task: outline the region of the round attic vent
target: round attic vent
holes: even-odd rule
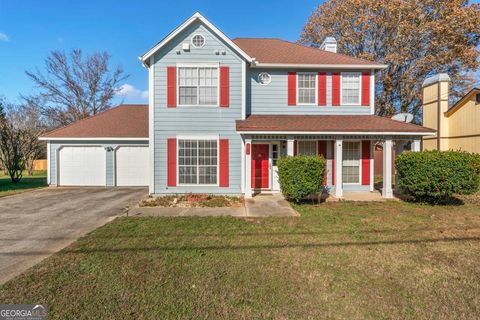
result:
[[[267,72],[263,72],[258,75],[258,80],[260,84],[264,85],[268,85],[271,81],[271,76]]]
[[[193,46],[197,48],[200,48],[204,46],[205,42],[205,38],[204,36],[200,34],[197,34],[193,36],[191,41]]]

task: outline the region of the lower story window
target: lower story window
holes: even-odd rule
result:
[[[298,141],[298,154],[303,155],[317,155],[317,142],[315,141]]]
[[[218,151],[217,140],[189,139],[179,140],[178,141],[178,174],[179,184],[184,184],[189,185],[193,184],[204,185],[213,185],[217,184],[218,160]]]
[[[360,183],[360,142],[348,141],[343,141],[343,154],[342,173],[343,183]]]

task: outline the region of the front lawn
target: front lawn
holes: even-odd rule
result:
[[[51,318],[172,319],[314,319],[327,318],[350,319],[477,319],[480,309],[480,200],[473,197],[460,206],[434,206],[397,202],[373,203],[325,203],[319,206],[297,206],[302,217],[257,219],[243,219],[222,217],[202,218],[120,218],[93,232],[0,288],[0,302],[5,303],[40,303],[48,306]]]
[[[20,182],[16,183],[11,183],[11,179],[8,175],[4,175],[3,171],[0,171],[0,197],[6,196],[23,192],[47,186],[47,176],[46,171],[36,171],[31,177],[25,172],[23,177]]]

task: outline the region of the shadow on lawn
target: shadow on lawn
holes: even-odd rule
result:
[[[354,242],[350,241],[344,242],[330,242],[308,243],[282,244],[237,245],[231,246],[180,246],[182,247],[168,246],[136,247],[128,248],[68,248],[61,251],[60,254],[67,254],[112,253],[139,252],[162,251],[184,251],[207,250],[217,251],[220,250],[246,250],[269,249],[280,249],[301,248],[305,249],[316,248],[341,247],[369,246],[378,245],[414,244],[420,244],[446,242],[480,241],[480,237],[450,237],[410,240],[394,240],[372,241]],[[0,253],[0,256],[25,256],[51,254],[55,252],[47,251],[32,251],[19,253],[13,252]]]

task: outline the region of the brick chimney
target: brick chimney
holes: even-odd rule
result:
[[[437,130],[436,136],[423,138],[423,150],[449,150],[448,139],[442,139],[442,137],[448,137],[448,120],[444,113],[448,110],[449,104],[449,87],[451,80],[448,74],[440,73],[424,80],[422,87],[423,115],[423,125],[430,128]]]

